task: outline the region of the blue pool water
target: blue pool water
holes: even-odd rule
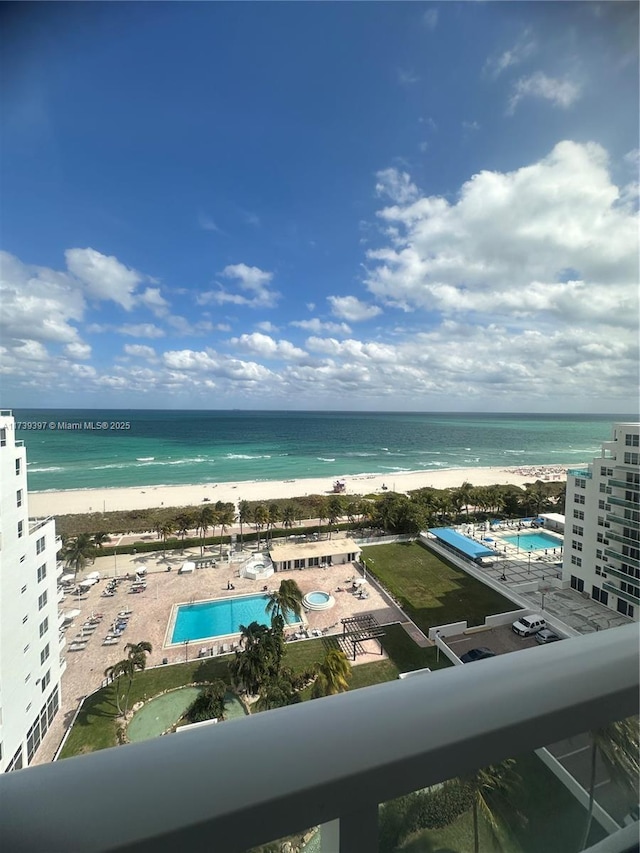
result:
[[[330,595],[324,592],[316,592],[318,591],[309,593],[306,597],[309,602],[313,604],[325,604],[329,601]]]
[[[562,540],[559,539],[543,532],[537,532],[533,533],[528,533],[520,534],[520,536],[512,535],[500,537],[505,541],[517,547],[519,543],[520,550],[528,551],[557,548],[562,547]]]
[[[247,625],[255,621],[269,626],[271,620],[265,609],[269,597],[258,594],[228,599],[213,600],[178,606],[171,643],[177,643],[240,633],[240,625]],[[297,624],[300,620],[291,613],[286,621],[290,624]]]

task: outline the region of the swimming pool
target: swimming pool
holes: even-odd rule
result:
[[[176,605],[175,621],[171,638],[171,644],[221,637],[240,633],[240,625],[247,625],[255,621],[268,626],[272,620],[265,610],[269,597],[262,594],[255,594],[227,599],[220,599],[187,604]],[[290,613],[287,620],[288,624],[298,624],[303,620]]]
[[[521,550],[528,551],[559,548],[562,548],[563,542],[560,538],[552,536],[546,533],[540,531],[529,533],[530,532],[521,533],[519,536],[515,535],[501,536],[502,540],[509,543],[514,546],[519,546]]]

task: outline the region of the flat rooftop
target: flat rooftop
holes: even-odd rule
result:
[[[495,552],[489,548],[459,533],[451,528],[431,528],[428,532],[441,541],[472,559],[483,557],[495,556]]]
[[[293,542],[287,541],[282,544],[273,542],[269,549],[270,556],[274,562],[286,561],[296,559],[315,557],[331,557],[351,553],[360,553],[361,547],[351,538],[339,538],[334,540],[330,539],[307,542]]]

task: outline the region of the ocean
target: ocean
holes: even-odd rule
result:
[[[26,441],[28,464],[28,484],[30,491],[211,483],[253,480],[280,480],[367,474],[387,475],[391,487],[394,473],[470,467],[507,467],[588,461],[600,452],[601,443],[609,439],[613,421],[636,421],[638,416],[616,415],[449,414],[249,411],[56,410],[21,410],[13,410],[16,423],[46,425],[40,429],[17,429],[17,438]]]

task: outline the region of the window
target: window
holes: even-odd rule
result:
[[[17,528],[17,532],[18,538],[22,538],[24,534],[24,522],[22,521],[18,521]]]
[[[640,447],[640,434],[625,434],[625,445],[633,447]]]
[[[27,585],[25,584],[21,589],[21,594],[23,594],[25,593],[27,589]]]
[[[597,542],[602,543],[604,542],[604,537],[603,533],[599,532],[597,534]]]
[[[619,598],[617,604],[617,611],[624,615],[626,615],[632,619],[634,615],[634,607],[622,599]]]
[[[583,550],[583,546],[581,542],[577,540],[572,540],[572,547],[574,550],[581,551]]]
[[[38,554],[42,553],[45,549],[46,545],[45,540],[46,536],[42,536],[44,537],[39,538],[36,543],[36,554]]]
[[[16,500],[17,506],[19,509],[22,505],[23,497],[23,491],[24,490],[20,489],[16,491]]]
[[[573,513],[574,518],[578,519],[579,520],[584,520],[585,514],[584,516],[584,511],[575,509],[574,508]]]
[[[585,504],[585,495],[581,494],[574,494],[574,503],[581,504]]]
[[[40,582],[46,578],[47,572],[46,563],[45,563],[37,569],[37,578],[38,582]]]
[[[624,463],[631,465],[636,465],[640,464],[640,453],[635,453],[625,452],[624,457]]]
[[[572,555],[571,558],[571,562],[572,564],[578,566],[576,567],[581,567],[582,565],[582,558]]]
[[[584,532],[584,528],[581,526],[577,525],[573,525],[572,532],[577,535],[582,536],[583,536]]]
[[[601,493],[605,493],[606,487],[605,483],[600,483],[599,486],[599,492]]]
[[[22,769],[23,765],[23,759],[22,746],[20,746],[7,768],[7,772],[11,772],[17,770]]]
[[[600,468],[600,472],[601,476],[606,476],[607,470],[605,466],[603,466]]]
[[[597,601],[605,605],[609,604],[608,603],[608,592],[600,589],[599,587],[593,586],[592,589],[592,598]]]
[[[579,592],[583,592],[584,588],[584,580],[572,575],[571,578],[571,587]]]
[[[598,501],[598,505],[599,509],[604,509],[605,507],[605,500],[601,499]]]
[[[295,559],[294,562],[294,568],[300,569],[305,567],[305,560],[303,559]]]
[[[24,625],[28,620],[28,614],[23,617],[22,622]]]
[[[40,657],[41,663],[41,665],[45,663],[45,662],[48,658],[50,653],[50,647],[48,643],[47,643],[43,649],[42,649]]]
[[[7,436],[6,428],[0,428],[0,447],[5,447],[6,445],[6,434]]]
[[[24,680],[26,684],[27,683],[28,683],[31,677],[31,675],[30,673],[26,675]]]
[[[596,575],[600,575],[602,574],[601,567],[602,566],[596,565],[595,566],[595,573]]]
[[[15,467],[16,475],[20,475],[22,470],[22,466],[20,457],[15,460]]]
[[[575,487],[578,488],[585,489],[586,487],[586,481],[583,479],[579,478],[575,478]]]
[[[48,617],[47,617],[40,623],[39,630],[39,634],[40,638],[42,638],[48,630],[49,622]]]
[[[597,549],[596,552],[596,558],[598,559],[602,559],[603,555],[602,549]]]
[[[46,590],[39,596],[38,601],[38,609],[41,610],[46,606],[48,597],[48,593]]]
[[[30,644],[28,644],[24,647],[23,652],[25,655],[28,651],[30,647]]]
[[[50,670],[48,670],[45,675],[42,679],[41,686],[42,692],[44,692],[48,686],[50,682],[51,678],[51,674]]]

